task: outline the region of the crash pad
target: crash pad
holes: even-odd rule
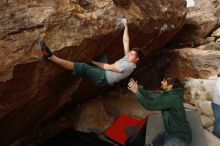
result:
[[[125,115],[120,115],[117,119],[112,125],[105,133],[105,137],[106,136],[112,140],[122,145],[126,145],[125,144],[128,138],[131,138],[132,136],[136,136],[144,126],[146,122],[146,120],[144,119],[142,120],[136,119],[132,117]]]
[[[190,146],[208,146],[207,144],[205,135],[203,129],[201,120],[199,115],[197,111],[186,111],[187,119],[189,122],[191,127],[192,133],[192,142]],[[148,123],[146,127],[146,133],[145,144],[151,144],[153,139],[161,132],[164,131],[164,128],[162,116],[161,114],[154,114],[156,115],[152,115],[148,116]]]

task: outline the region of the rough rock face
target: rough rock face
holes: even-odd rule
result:
[[[196,10],[198,11],[193,11],[188,13],[187,16],[186,23],[187,25],[195,27],[197,29],[194,29],[196,35],[199,36],[203,37],[208,35],[209,33],[210,32],[216,27],[218,23],[218,19],[214,16],[214,14],[206,10]]]
[[[197,78],[201,78],[203,79],[207,78],[213,74],[217,74],[220,68],[220,60],[219,55],[220,57],[220,53],[219,51],[201,50],[193,48],[183,48],[185,49],[180,49],[173,51],[174,52],[170,55],[170,59],[172,63],[170,67],[167,71],[167,75],[170,76],[175,76],[182,80],[187,77]]]
[[[217,0],[194,0],[195,4],[195,7],[203,10],[208,10],[214,12],[215,9],[218,5],[219,1]]]
[[[206,47],[216,50],[216,48],[219,48],[219,44],[214,43],[217,42],[217,36],[214,40],[212,36],[211,42],[209,37],[213,35],[210,34],[217,29],[220,25],[220,1],[216,0],[194,0],[195,2],[195,6],[188,9],[188,12],[185,25],[184,26],[175,38],[175,42],[179,45],[175,45],[179,48],[186,47],[195,47],[209,43],[213,43]]]
[[[36,130],[40,125],[44,121],[59,109],[63,105],[71,100],[75,103],[81,102],[99,93],[101,88],[95,87],[87,81],[72,78],[71,73],[64,70],[52,63],[39,60],[39,50],[37,49],[36,42],[39,37],[43,38],[54,52],[58,56],[69,60],[90,62],[96,56],[106,52],[111,63],[122,55],[122,28],[117,23],[120,17],[128,18],[130,38],[133,46],[142,47],[148,57],[164,45],[182,26],[184,22],[186,13],[185,8],[186,3],[185,0],[160,0],[156,1],[148,0],[134,0],[127,3],[116,0],[105,0],[101,1],[95,0],[60,0],[56,1],[52,0],[41,1],[37,0],[25,0],[21,1],[1,1],[0,4],[0,62],[1,66],[0,73],[0,131],[5,131],[0,136],[0,143],[6,145],[28,132]]]
[[[219,14],[220,10],[220,1],[218,0],[194,0],[195,2],[195,8],[202,10],[205,10],[210,12],[218,19],[218,23],[220,26],[220,12]]]
[[[206,101],[211,101],[213,96],[213,89],[215,81],[215,79],[198,79],[188,78],[185,82],[185,99],[187,99],[190,103],[195,104],[195,101],[198,100]]]

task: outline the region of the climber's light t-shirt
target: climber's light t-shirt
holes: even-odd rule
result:
[[[117,82],[128,77],[133,71],[136,67],[136,64],[128,62],[128,55],[125,56],[119,60],[114,63],[115,64],[119,67],[119,72],[107,71],[106,72],[106,77],[108,84],[112,85]]]

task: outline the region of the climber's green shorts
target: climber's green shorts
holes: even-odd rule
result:
[[[107,85],[108,84],[107,81],[105,73],[105,72],[106,71],[101,68],[97,66],[92,66],[85,63],[74,62],[76,63],[74,63],[74,68],[72,74],[75,76],[81,75],[81,76],[89,78],[94,84],[101,86]]]

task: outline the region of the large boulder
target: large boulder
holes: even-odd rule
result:
[[[207,10],[213,12],[214,12],[215,9],[218,5],[218,0],[194,0],[195,6],[193,7],[195,7],[202,10]]]
[[[220,68],[220,59],[219,57],[220,53],[219,51],[201,50],[193,48],[184,48],[182,49],[178,49],[172,52],[170,56],[171,64],[169,68],[168,67],[167,72],[166,74],[170,76],[175,76],[180,78],[178,79],[184,80],[184,78],[188,77],[197,78],[206,79],[213,74],[217,74]]]
[[[141,47],[145,51],[146,57],[152,55],[174,36],[179,29],[183,26],[186,14],[186,4],[185,0],[160,0],[156,1],[148,0],[135,0],[124,3],[126,1],[110,0],[105,0],[101,1],[97,0],[71,0],[55,1],[51,0],[41,1],[23,0],[25,1],[0,1],[0,7],[1,11],[0,16],[0,62],[1,66],[0,75],[0,131],[4,131],[0,136],[0,144],[7,145],[19,137],[27,133],[38,129],[40,125],[64,105],[70,101],[74,103],[79,103],[89,99],[101,92],[103,88],[94,87],[90,82],[78,78],[74,80],[70,73],[50,62],[44,62],[39,59],[39,50],[37,49],[36,42],[38,38],[42,37],[57,56],[69,60],[89,62],[96,56],[105,53],[108,55],[110,63],[123,55],[122,34],[123,30],[121,26],[117,23],[120,18],[124,17],[128,19],[130,38],[133,46]]]
[[[187,14],[186,25],[187,25],[191,27],[195,28],[194,31],[196,36],[204,37],[208,35],[217,25],[218,24],[218,20],[214,15],[214,14],[209,11],[205,10],[195,10],[197,11],[192,11]]]
[[[212,32],[218,25],[218,20],[215,15],[211,12],[207,10],[193,9],[192,10],[190,9],[187,14],[186,21],[186,22],[184,26],[178,33],[175,37],[173,41],[171,42],[172,46],[177,47],[175,48],[190,47],[196,47],[207,43],[206,37],[210,35]]]
[[[220,1],[218,0],[194,0],[195,4],[195,5],[194,7],[201,10],[205,10],[209,11],[215,15],[218,19],[219,21],[220,19],[220,12],[219,14],[220,10]]]
[[[188,8],[188,12],[185,25],[177,35],[174,40],[174,44],[178,44],[176,46],[177,48],[186,47],[195,47],[206,44],[206,43],[210,43],[210,38],[205,37],[209,37],[211,33],[217,29],[220,25],[220,2],[217,0],[194,0],[195,6],[193,7]],[[210,46],[213,48],[217,48],[216,44],[214,47]],[[218,38],[214,38],[213,42],[214,41]]]

